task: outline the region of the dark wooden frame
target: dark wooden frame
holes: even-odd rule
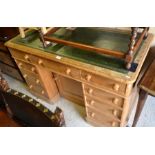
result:
[[[132,27],[131,30],[132,30],[131,35],[129,46],[129,48],[127,52],[125,54],[120,51],[116,51],[103,48],[99,48],[92,46],[80,43],[78,43],[61,39],[53,38],[55,37],[50,37],[49,34],[53,34],[54,33],[60,29],[59,27],[55,27],[52,29],[47,33],[43,35],[40,30],[40,37],[44,47],[47,47],[46,42],[47,41],[48,41],[65,45],[70,46],[77,48],[83,49],[84,50],[88,50],[94,52],[111,56],[124,60],[126,65],[126,69],[130,70],[131,71],[135,71],[137,67],[137,63],[136,65],[133,61],[134,56],[141,44],[144,38],[145,39],[147,37],[149,28],[147,27]],[[140,34],[138,39],[138,31],[139,29],[143,29],[143,30]]]

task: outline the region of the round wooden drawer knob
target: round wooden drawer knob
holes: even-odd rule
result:
[[[41,94],[45,94],[44,89],[43,91],[42,89]]]
[[[36,84],[39,84],[40,82],[40,80],[38,79],[36,79]]]
[[[119,98],[114,98],[113,101],[113,103],[117,105],[119,100],[117,99]]]
[[[28,55],[25,55],[24,58],[25,60],[30,61],[30,59]]]
[[[113,89],[116,91],[118,91],[120,87],[119,84],[114,84]]]
[[[113,114],[115,117],[118,113],[118,111],[117,110],[113,110]]]
[[[26,78],[27,78],[27,74],[24,74],[23,77]]]
[[[93,106],[95,102],[93,101],[95,100],[91,100],[90,102],[90,106],[91,104]]]
[[[20,69],[22,67],[22,63],[20,63],[18,65]]]
[[[67,68],[66,73],[68,76],[71,72],[71,69]]]
[[[92,94],[93,93],[93,89],[91,88],[88,89],[88,94]]]
[[[87,81],[89,82],[91,78],[91,75],[87,75],[86,78]]]
[[[31,70],[33,72],[35,72],[35,67],[32,67]]]
[[[89,116],[94,117],[95,115],[95,113],[93,112],[89,114],[91,115]]]
[[[43,60],[38,60],[38,64],[43,66]]]
[[[19,93],[17,91],[13,94],[15,95],[18,95]]]
[[[33,87],[33,85],[30,85],[29,88],[32,89]]]

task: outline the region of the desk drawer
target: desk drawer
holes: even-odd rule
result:
[[[93,120],[95,121],[93,122],[99,122],[97,123],[102,125],[100,126],[104,125],[102,126],[110,126],[114,127],[119,126],[120,122],[121,121],[118,121],[114,118],[112,118],[108,117],[101,113],[91,108],[87,107],[86,106],[87,116],[87,117]]]
[[[84,92],[86,95],[98,100],[103,101],[101,102],[117,107],[115,106],[122,108],[123,108],[124,100],[124,99],[116,95],[111,94],[101,90],[93,87],[86,84],[83,84]]]
[[[43,88],[33,84],[29,83],[27,83],[30,90],[36,93],[37,93],[42,96],[48,99],[49,97],[45,89],[43,89]]]
[[[33,73],[38,74],[38,72],[35,66],[33,65],[20,60],[16,60],[18,59],[15,60],[17,64],[20,69],[25,69]]]
[[[13,67],[15,67],[15,63],[14,63],[12,58],[11,57],[8,53],[9,52],[0,51],[0,61]]]
[[[18,70],[18,69],[15,68],[0,62],[0,68],[2,71],[2,72],[15,78],[23,82],[23,79],[20,74]]]
[[[105,90],[109,90],[113,92],[121,95],[125,95],[126,91],[126,84],[121,83],[107,78],[105,77],[100,76],[93,74],[90,73],[85,71],[82,71],[81,73],[81,77],[83,81],[96,86],[97,87],[98,87]]]
[[[65,76],[70,77],[77,79],[80,79],[80,70],[75,68],[68,65],[66,65],[56,62],[44,59],[44,60],[37,57],[33,57],[33,62],[37,65],[41,65],[39,66],[45,67],[52,71],[53,72],[58,73]]]
[[[33,63],[32,59],[31,58],[32,55],[25,53],[24,52],[12,49],[9,48],[10,51],[13,58],[24,61],[24,62]]]
[[[122,109],[120,109],[116,106],[117,107],[113,106],[110,105],[106,104],[105,104],[102,102],[98,100],[96,100],[88,96],[85,96],[86,106],[87,107],[88,107],[98,110],[96,111],[101,111],[99,112],[103,113],[108,116],[113,117],[114,117],[120,120],[121,118],[122,113]]]
[[[21,71],[23,76],[27,83],[31,83],[32,84],[40,87],[44,87],[40,78],[39,75],[35,74],[32,72],[22,68],[20,68],[20,72]]]

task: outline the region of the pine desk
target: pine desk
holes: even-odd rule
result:
[[[150,33],[147,38],[143,43],[139,50],[139,51],[134,60],[135,63],[139,63],[135,72],[130,72],[122,68],[123,64],[121,61],[111,58],[73,48],[56,44],[47,48],[43,48],[36,32],[29,31],[26,38],[23,40],[18,36],[5,44],[9,49],[19,68],[25,80],[30,91],[34,94],[46,100],[54,102],[59,99],[59,94],[65,98],[81,105],[86,109],[86,120],[95,126],[126,126],[131,111],[138,93],[136,83],[145,59],[148,53],[153,36]],[[124,47],[128,42],[129,32],[118,31],[118,35],[111,35],[113,43],[110,44],[106,41],[100,43],[113,47],[117,45]],[[111,29],[108,33],[112,33]]]

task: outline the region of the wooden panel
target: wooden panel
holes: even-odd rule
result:
[[[1,51],[0,52],[0,61],[13,67],[15,67],[15,62],[14,64],[13,60],[8,53]]]
[[[52,102],[57,102],[57,101],[59,98],[59,94],[57,86],[55,80],[54,80],[52,72],[47,70],[44,68],[40,66],[36,66],[38,72],[40,77],[40,79],[42,82],[44,86],[45,90],[46,90],[50,100],[54,101]]]
[[[105,122],[101,123],[102,122],[96,122],[98,121],[94,120],[91,118],[87,116],[86,119],[87,122],[93,126],[98,127],[111,127],[111,123],[106,123],[105,125]]]
[[[104,126],[118,126],[119,124],[119,120],[118,120],[115,118],[111,118],[106,116],[98,111],[95,110],[89,107],[88,109],[88,107],[86,108],[87,114],[87,118],[90,118],[94,120],[94,122],[96,122]]]
[[[2,72],[15,78],[21,81],[23,81],[23,80],[17,69],[16,69],[12,67],[7,65],[0,62],[0,68],[2,71]]]
[[[84,106],[83,93],[81,83],[71,79],[61,76],[55,74],[56,81],[58,86],[59,91],[61,95],[62,96],[80,105]]]
[[[86,107],[89,107],[97,110],[101,112],[102,113],[106,114],[108,116],[115,117],[119,119],[121,119],[122,109],[121,110],[115,107],[111,106],[107,104],[104,104],[97,100],[94,100],[94,99],[87,96],[85,96],[86,100]]]
[[[83,81],[96,86],[96,87],[104,89],[105,91],[108,90],[109,90],[117,94],[124,95],[125,95],[126,91],[126,85],[122,83],[109,79],[104,77],[93,74],[83,71],[81,73],[81,77]]]
[[[86,84],[83,84],[83,86],[85,94],[86,95],[98,100],[99,100],[104,103],[108,104],[112,106],[123,108],[124,99],[120,97],[106,92],[99,89],[98,89]]]
[[[4,46],[4,42],[1,42],[0,40],[0,50],[4,51],[8,51],[8,49]]]
[[[140,84],[140,87],[145,90],[145,91],[151,95],[155,96],[155,60],[154,60],[147,71],[142,80]]]
[[[113,126],[111,125],[112,124],[106,121],[102,121],[102,122],[95,120],[94,119],[87,116],[86,118],[87,122],[96,127],[111,127]],[[120,126],[118,122],[115,122],[113,125],[116,125],[112,127],[115,127],[119,127]]]

